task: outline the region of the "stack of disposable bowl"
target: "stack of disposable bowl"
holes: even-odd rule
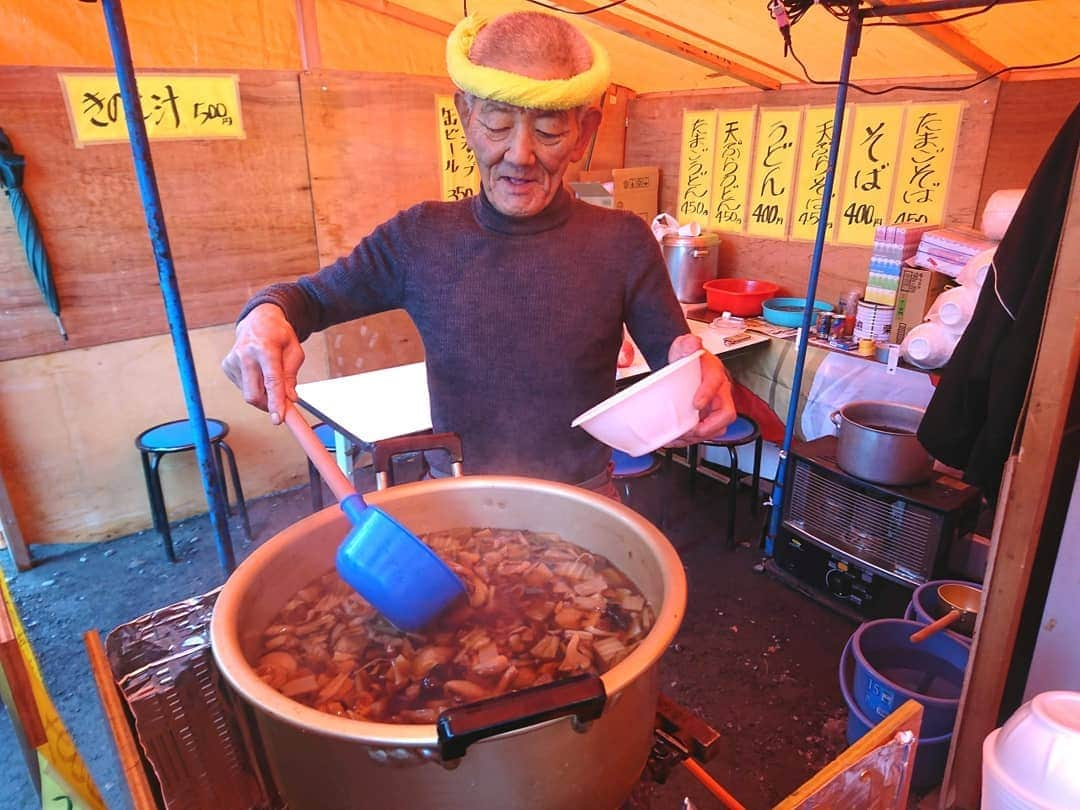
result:
[[[1019,708],[1002,727],[990,733],[983,743],[982,810],[1074,810],[1080,807],[1080,692],[1050,691],[1039,694]]]

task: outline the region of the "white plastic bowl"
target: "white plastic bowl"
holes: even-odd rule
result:
[[[988,735],[983,746],[983,810],[997,810],[1001,808],[1056,808],[1074,810],[1080,806],[1080,692],[1052,691],[1039,694],[1018,709],[1001,728]]]
[[[694,395],[701,381],[700,358],[705,351],[700,350],[669,364],[590,409],[573,420],[571,427],[581,427],[604,444],[633,456],[645,455],[656,450],[692,429],[700,419],[698,411],[693,405]]]

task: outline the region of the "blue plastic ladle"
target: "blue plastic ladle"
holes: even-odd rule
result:
[[[297,409],[291,405],[285,408],[285,423],[327,484],[352,524],[352,528],[339,546],[336,556],[336,566],[340,576],[399,629],[418,633],[467,592],[464,585],[454,572],[426,545],[385,511],[366,503]]]

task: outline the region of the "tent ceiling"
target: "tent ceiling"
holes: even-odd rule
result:
[[[323,68],[444,75],[442,50],[446,32],[462,15],[464,0],[229,0],[123,0],[135,63],[139,68],[296,69],[302,67],[301,30],[316,29]],[[616,82],[640,93],[759,86],[799,85],[806,81],[793,58],[784,56],[781,36],[766,9],[766,0],[629,0],[616,8],[576,19],[610,50]],[[942,78],[976,78],[1004,66],[1051,62],[1071,57],[1079,50],[1080,4],[1073,0],[1031,0],[996,4],[985,13],[947,24],[918,28],[867,25],[851,77],[857,82]],[[6,0],[0,13],[0,64],[111,67],[100,5],[70,1],[43,3],[37,0]],[[791,29],[795,50],[816,80],[835,80],[841,59],[845,25],[817,6]],[[468,11],[488,14],[538,7],[523,0],[467,0]],[[1080,61],[1061,69],[1013,74],[1010,78],[1080,76]],[[604,0],[559,0],[565,7],[581,9],[602,5]],[[880,6],[921,0],[866,0]],[[937,15],[949,19],[960,12]]]
[[[1013,5],[998,5],[986,13],[943,26],[918,29],[867,26],[860,51],[852,67],[853,81],[930,77],[976,77],[980,72],[931,38],[944,27],[953,40],[968,43],[972,52],[985,54],[989,65],[1030,64],[1055,61],[1072,56],[1077,50],[1076,30],[1080,30],[1080,9],[1074,0],[1034,0]],[[790,58],[784,59],[781,38],[765,7],[765,0],[629,0],[625,4],[606,12],[702,49],[784,83],[805,82],[800,67]],[[724,76],[710,76],[716,71],[599,26],[588,16],[580,16],[586,26],[611,52],[616,81],[639,92],[648,92],[745,86],[744,82]],[[821,8],[812,9],[792,30],[795,49],[815,79],[836,79],[843,45],[844,25]],[[449,23],[456,21],[462,13],[462,0],[398,0],[397,4]],[[537,8],[522,0],[468,0],[469,11],[492,14],[511,9]],[[600,0],[565,0],[565,8],[604,5]],[[897,0],[875,0],[880,5],[896,4]],[[366,5],[394,6],[380,1]]]

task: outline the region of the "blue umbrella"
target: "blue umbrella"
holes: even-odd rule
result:
[[[0,128],[0,184],[8,198],[12,209],[17,230],[24,247],[28,263],[43,297],[56,319],[60,334],[66,342],[68,336],[60,318],[60,307],[49,261],[39,227],[27,197],[22,187],[25,158],[15,153],[9,139]]]

